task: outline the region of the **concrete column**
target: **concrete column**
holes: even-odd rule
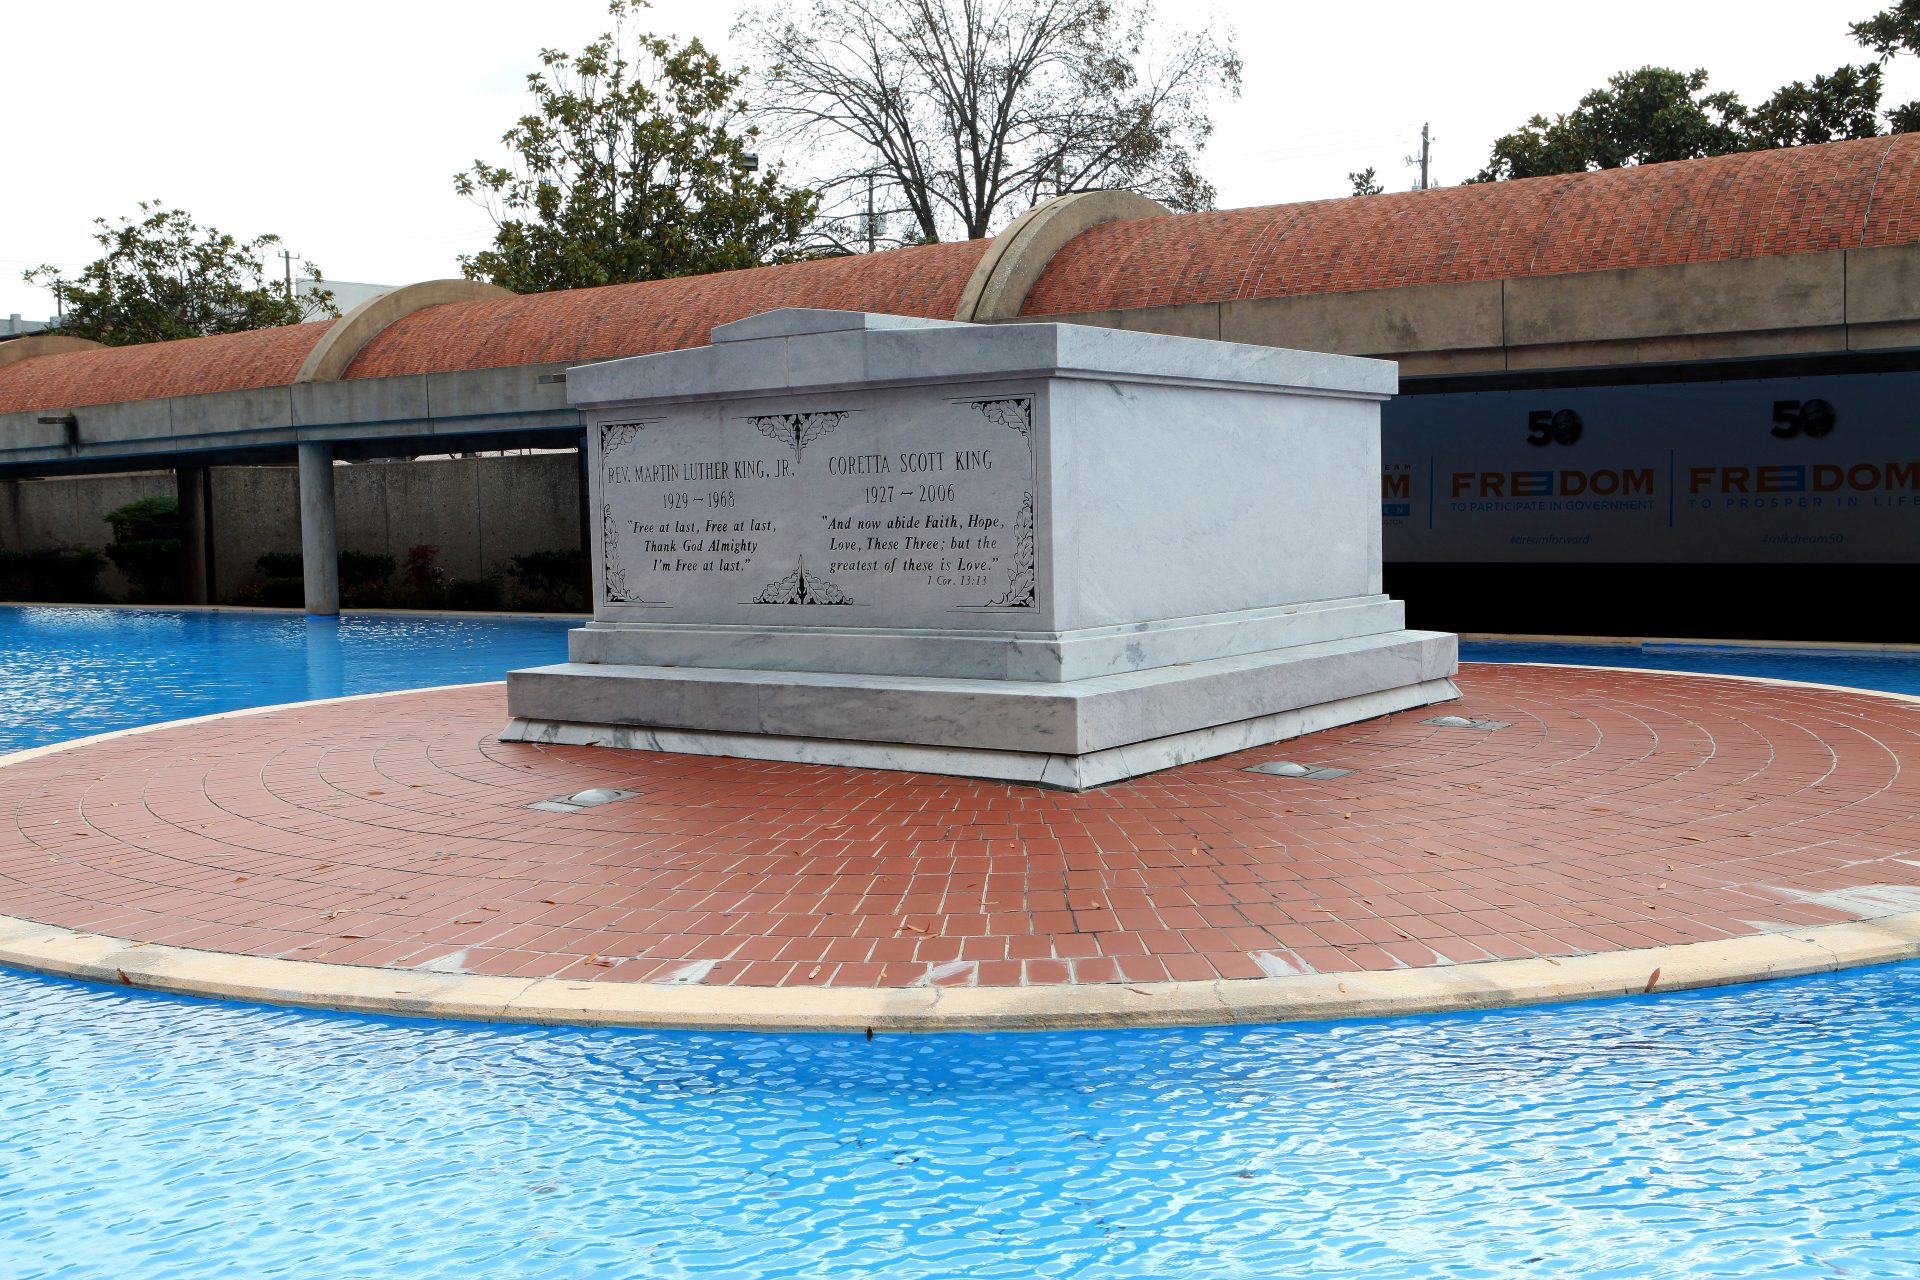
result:
[[[310,615],[331,616],[339,613],[338,555],[332,445],[328,442],[298,444],[299,503],[306,612]]]
[[[592,547],[592,531],[591,482],[588,452],[586,438],[583,432],[577,453],[577,513],[579,524],[579,537],[581,549],[590,556]]]
[[[181,526],[182,548],[181,583],[186,604],[211,604],[212,554],[210,542],[210,487],[208,470],[203,467],[180,466],[176,468],[176,490]]]

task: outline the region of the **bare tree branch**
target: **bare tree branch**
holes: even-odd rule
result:
[[[1230,31],[1167,32],[1155,20],[1152,0],[814,0],[802,10],[765,1],[744,11],[736,29],[765,67],[753,94],[764,135],[804,168],[827,199],[822,227],[841,228],[864,216],[869,187],[889,214],[905,214],[912,230],[888,242],[984,236],[1047,196],[1100,188],[1132,189],[1181,209],[1210,207],[1214,189],[1197,171],[1196,158],[1211,134],[1210,103],[1218,95],[1237,96],[1241,71]]]

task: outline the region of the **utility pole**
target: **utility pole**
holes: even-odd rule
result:
[[[875,204],[875,180],[873,172],[867,174],[867,196],[866,229],[867,252],[871,254],[875,252],[877,232]]]
[[[1430,171],[1430,135],[1428,123],[1423,123],[1421,137],[1420,168],[1420,190],[1424,191],[1429,189],[1430,183],[1429,177]]]
[[[290,251],[283,249],[281,253],[285,270],[285,291],[286,299],[290,304],[293,300],[293,284],[291,270],[291,258]]]

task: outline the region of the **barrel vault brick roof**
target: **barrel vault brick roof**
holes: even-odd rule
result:
[[[1920,239],[1920,133],[1824,145],[1436,190],[1104,223],[1082,234],[1056,254],[1028,297],[1023,313],[1031,316],[1451,283],[1910,243]]]
[[[846,257],[624,285],[444,304],[407,315],[375,336],[348,367],[346,378],[374,378],[436,371],[603,359],[704,345],[713,326],[785,305],[845,309],[951,319],[971,272],[985,250],[987,241],[964,241],[898,250],[865,257]]]
[[[42,409],[57,409],[289,384],[332,322],[317,322],[166,342],[42,355],[0,367],[0,414]]]
[[[1023,313],[1036,316],[1616,269],[1920,242],[1920,133],[1615,170],[1418,192],[1131,220],[1094,226],[1057,252],[1029,295]],[[951,316],[987,242],[971,241],[679,279],[438,305],[405,317],[375,335],[347,369],[350,379],[601,359],[701,345],[714,325],[781,306],[845,308],[944,318]],[[327,327],[318,323],[186,341],[38,356],[0,368],[0,414],[288,384]]]

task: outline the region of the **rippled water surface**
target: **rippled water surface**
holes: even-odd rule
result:
[[[1650,644],[1645,647],[1493,641],[1470,641],[1461,643],[1462,660],[1482,662],[1537,662],[1644,668],[1818,682],[1920,695],[1920,654],[1910,650],[1783,650],[1699,644]]]
[[[1701,1277],[1920,1276],[1920,968],[1910,966],[1773,985],[1541,1010],[1292,1027],[1027,1035],[771,1037],[470,1027],[229,1007],[0,974],[0,1275],[11,1277],[397,1276],[402,1277],[766,1276]]]
[[[253,706],[424,686],[501,679],[509,669],[566,660],[565,630],[578,623],[552,620],[383,615],[312,618],[300,615],[19,606],[0,606],[0,752],[121,728]]]
[[[243,1277],[1261,1277],[1916,1277],[1920,1261],[1920,965],[1725,990],[1543,1009],[1341,1024],[1167,1031],[875,1038],[589,1031],[422,1023],[214,1004],[0,973],[0,1280]],[[329,622],[270,616],[0,608],[0,749],[251,704],[484,678],[562,656],[564,623],[378,617]],[[1466,657],[1723,670],[1920,692],[1920,660],[1898,657],[1474,644]]]

